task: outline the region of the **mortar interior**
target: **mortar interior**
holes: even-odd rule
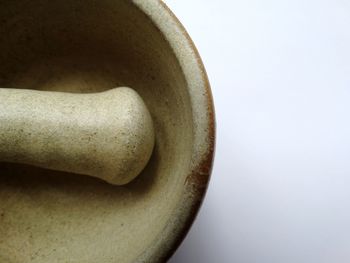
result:
[[[127,86],[135,89],[144,100],[152,115],[156,133],[156,145],[149,164],[136,180],[124,187],[116,187],[94,178],[42,169],[18,164],[0,163],[0,262],[18,263],[31,262],[133,262],[159,238],[178,203],[187,177],[193,142],[193,124],[189,94],[182,71],[169,43],[152,21],[130,1],[87,0],[75,1],[14,0],[0,2],[0,51],[0,87],[63,91],[84,93],[101,91],[119,86]]]

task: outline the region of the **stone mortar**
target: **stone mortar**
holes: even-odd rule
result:
[[[212,96],[206,74],[198,53],[183,27],[161,0],[66,0],[13,0],[0,2],[0,41],[0,87],[84,93],[98,92],[121,86],[132,87],[141,96],[150,112],[154,124],[155,146],[149,163],[140,175],[128,185],[120,187],[111,185],[97,179],[18,164],[0,163],[0,262],[13,263],[85,263],[164,262],[170,257],[186,234],[197,213],[207,187],[211,170],[214,150],[215,126]]]

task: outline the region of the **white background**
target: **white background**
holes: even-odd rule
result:
[[[217,147],[215,164],[209,189],[200,213],[188,236],[169,263],[344,263],[350,263],[350,126],[349,122],[350,102],[350,0],[167,0],[166,2],[185,26],[199,49],[209,76],[215,101],[217,121]]]

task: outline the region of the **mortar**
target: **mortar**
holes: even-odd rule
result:
[[[41,263],[48,262],[88,262],[164,262],[170,257],[186,234],[197,212],[207,187],[212,164],[214,144],[214,114],[210,89],[204,68],[197,52],[186,32],[176,18],[162,2],[157,0],[99,0],[72,1],[14,0],[0,2],[0,33],[3,37],[0,41],[0,87],[21,88],[79,93],[93,93],[124,86],[134,88],[144,101],[152,116],[156,141],[152,156],[146,167],[135,180],[124,186],[114,186],[95,178],[50,170],[20,164],[0,163],[0,262],[16,263],[31,262]]]

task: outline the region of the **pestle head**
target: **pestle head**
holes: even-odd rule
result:
[[[0,88],[0,161],[23,163],[40,167],[79,174],[84,174],[96,177],[115,185],[123,185],[135,178],[144,168],[148,162],[153,150],[155,138],[153,125],[150,113],[142,99],[133,89],[122,87],[98,93],[81,94],[20,89],[8,89]]]

